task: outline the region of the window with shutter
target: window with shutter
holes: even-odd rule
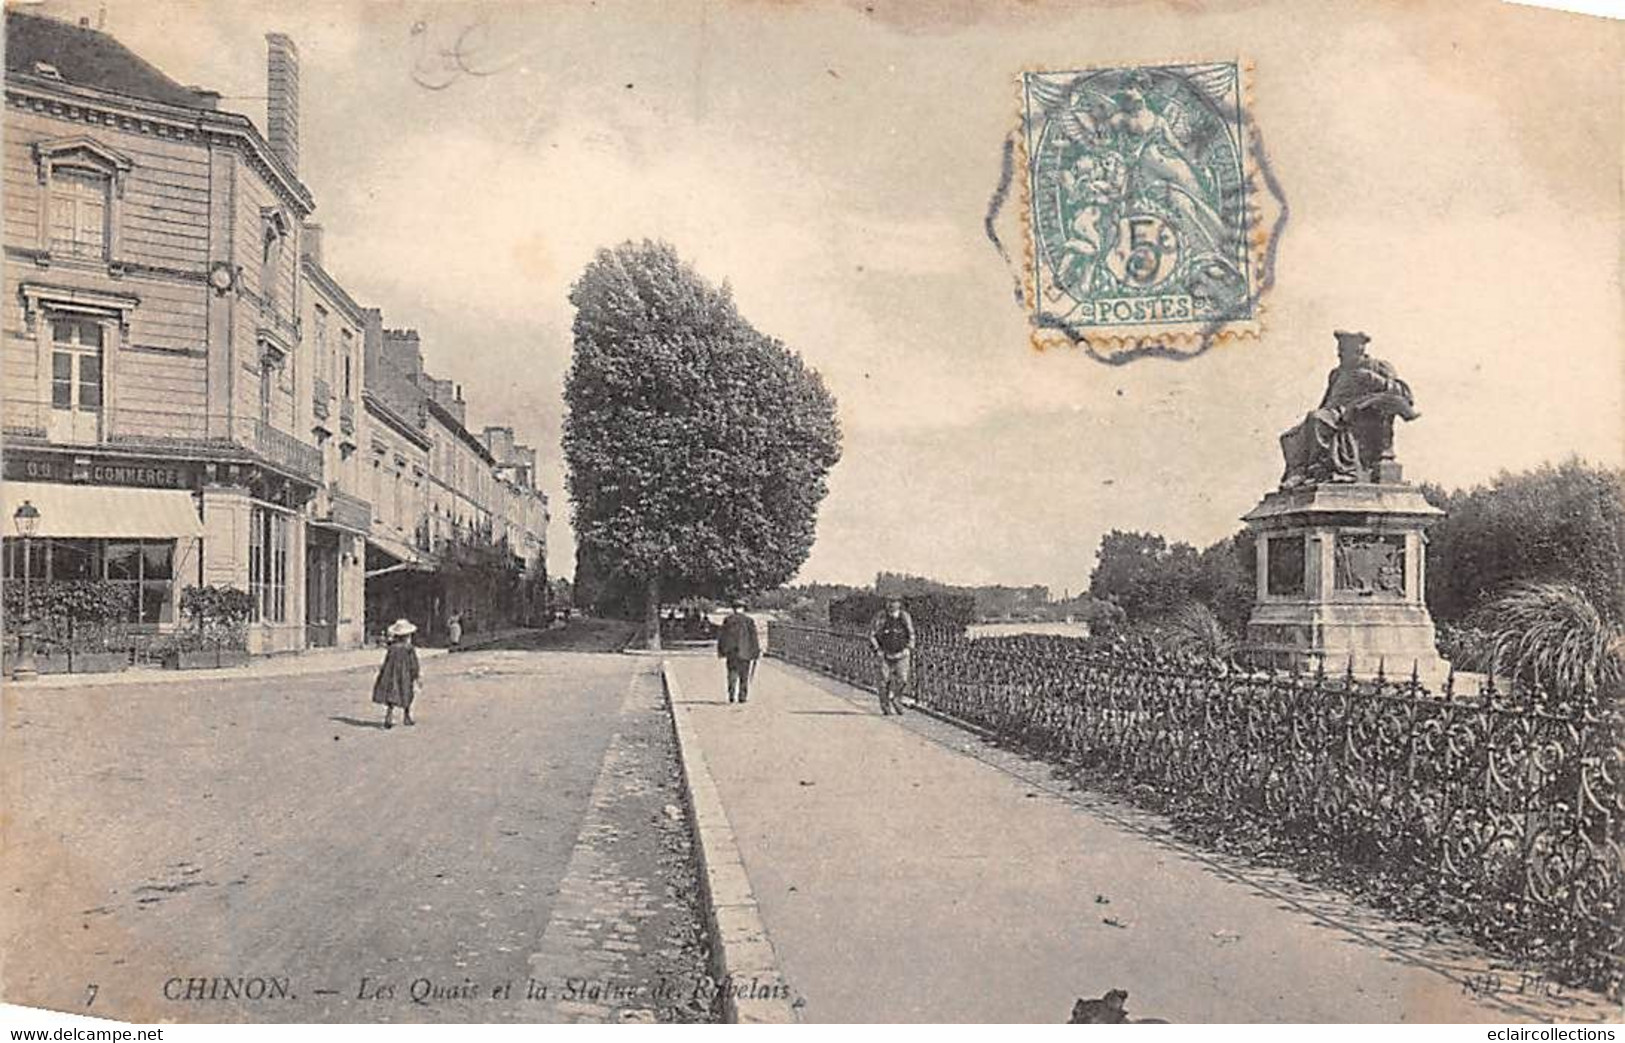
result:
[[[54,254],[100,259],[106,258],[108,194],[112,179],[103,174],[75,168],[58,167],[52,171],[50,193],[51,215],[50,251]]]

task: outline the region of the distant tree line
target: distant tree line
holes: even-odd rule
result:
[[[1037,619],[1049,618],[1052,606],[1049,588],[1043,584],[1020,587],[1001,585],[952,585],[911,574],[882,571],[877,574],[873,589],[879,596],[935,594],[956,595],[970,598],[974,607],[973,613],[976,620]]]
[[[968,595],[939,590],[914,593],[891,592],[885,595],[864,591],[855,592],[831,602],[829,609],[829,624],[842,629],[865,629],[885,607],[889,597],[900,597],[916,628],[922,631],[945,631],[962,635],[975,617],[974,600]]]

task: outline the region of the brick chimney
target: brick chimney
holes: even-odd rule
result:
[[[298,175],[299,143],[299,61],[297,48],[290,38],[280,33],[267,33],[266,38],[268,46],[267,85],[267,139],[272,152],[277,155],[294,175]]]
[[[382,330],[383,357],[394,369],[413,384],[417,384],[424,375],[420,338],[417,330],[404,328],[387,328]]]

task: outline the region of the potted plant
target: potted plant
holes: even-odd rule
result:
[[[246,665],[248,661],[245,626],[252,609],[252,599],[247,592],[225,585],[188,586],[182,593],[181,608],[189,626],[176,634],[173,642],[164,655],[164,666],[170,669],[195,669]]]
[[[131,660],[130,650],[126,642],[125,629],[121,621],[96,623],[86,626],[76,625],[68,644],[69,669],[74,673],[97,673],[122,671],[128,667]]]
[[[14,583],[6,586],[5,607],[8,620],[29,620],[34,632],[37,664],[40,673],[105,672],[125,669],[129,661],[128,649],[119,644],[130,607],[131,592],[126,585],[106,580],[82,580],[41,583],[29,587],[26,599]]]
[[[57,638],[42,633],[34,639],[34,658],[37,671],[40,675],[68,673],[71,671],[71,658],[66,644]]]

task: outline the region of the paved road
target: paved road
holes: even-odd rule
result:
[[[725,705],[723,670],[713,658],[672,656],[684,702],[730,820],[768,932],[808,1022],[1063,1022],[1076,999],[1126,988],[1131,1016],[1181,1022],[1491,1022],[1617,1018],[1618,1009],[1586,997],[1536,998],[1517,974],[1497,969],[1474,949],[1435,944],[1418,932],[1280,874],[1214,858],[1169,841],[1154,818],[1063,788],[1047,769],[920,714],[880,718],[874,696],[774,661],[761,663],[748,705]],[[1492,974],[1500,981],[1498,997],[1475,994]]]
[[[547,956],[546,938],[587,917],[617,926],[615,959],[592,966],[592,974],[648,979],[697,973],[686,831],[670,805],[680,802],[658,682],[649,660],[615,655],[492,651],[429,660],[415,728],[380,729],[367,669],[320,676],[7,693],[3,776],[8,819],[0,853],[2,986],[8,1001],[145,1020],[454,1021],[649,1019],[684,1005],[640,1000],[562,1008],[564,982],[553,981],[545,1001],[524,998],[530,977],[574,974],[571,963]],[[575,879],[588,864],[597,868],[597,891]],[[263,998],[186,999],[187,988],[206,994]]]

